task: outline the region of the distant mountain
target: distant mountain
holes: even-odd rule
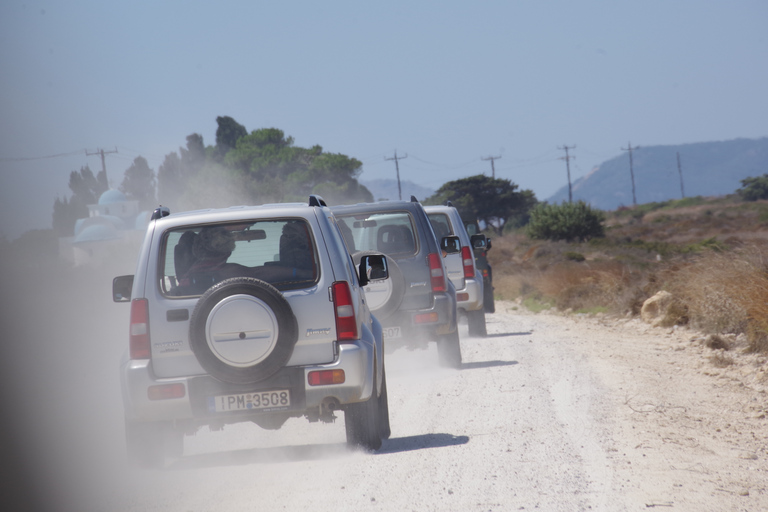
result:
[[[398,200],[399,196],[397,180],[387,179],[378,179],[376,180],[359,180],[359,182],[370,190],[373,195],[375,201],[382,200]],[[436,192],[433,190],[413,183],[409,181],[401,181],[402,199],[409,200],[411,195],[422,201]]]
[[[684,192],[686,197],[699,196],[718,196],[730,194],[741,187],[741,179],[768,174],[768,138],[686,144],[674,146],[655,146],[641,147],[632,152],[636,199],[638,204],[682,198],[680,177],[677,164],[677,152],[680,156]],[[582,200],[601,210],[614,210],[621,206],[632,206],[633,202],[629,155],[627,151],[621,155],[607,161],[596,167],[587,175],[574,181],[572,185],[573,201]],[[567,184],[546,201],[553,203],[560,203],[568,200],[568,189]]]

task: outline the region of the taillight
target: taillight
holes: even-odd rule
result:
[[[180,383],[150,386],[147,391],[148,400],[154,400],[152,401],[179,398],[183,398],[186,394],[185,385]]]
[[[468,246],[464,246],[461,251],[463,263],[464,278],[474,278],[474,267],[473,265],[474,261],[474,257],[471,250]]]
[[[308,375],[308,381],[309,385],[314,386],[322,385],[343,384],[345,381],[345,372],[341,369],[335,370],[310,371]]]
[[[354,308],[349,284],[345,281],[338,281],[333,283],[332,288],[336,327],[338,341],[342,342],[347,341],[353,341],[359,338]]]
[[[137,299],[132,301],[131,306],[130,325],[129,348],[130,359],[150,359],[150,343],[148,321],[148,303],[147,299]]]
[[[432,292],[442,292],[446,291],[446,286],[444,273],[439,254],[431,253],[428,256],[428,260],[430,271]]]

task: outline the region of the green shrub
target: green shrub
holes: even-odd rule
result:
[[[768,199],[768,174],[764,174],[759,177],[749,177],[742,180],[741,179],[742,187],[736,191],[745,201],[755,201],[761,199]]]
[[[563,256],[568,260],[578,262],[582,262],[586,259],[584,255],[580,253],[568,251],[563,253]]]
[[[604,213],[599,210],[593,209],[583,201],[571,203],[563,203],[559,205],[552,205],[545,203],[540,203],[531,210],[527,231],[528,236],[535,239],[540,239],[574,241],[586,241],[593,238],[604,236],[604,228],[602,223],[604,219]]]

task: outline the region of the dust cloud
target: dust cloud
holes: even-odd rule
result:
[[[268,432],[252,424],[230,425],[222,432],[211,432],[206,428],[185,440],[185,457],[171,464],[159,480],[156,472],[131,469],[125,455],[123,410],[119,378],[119,362],[127,346],[129,306],[111,301],[111,286],[114,276],[134,273],[138,246],[117,251],[109,261],[74,267],[55,255],[4,255],[0,273],[2,337],[0,360],[3,419],[0,434],[2,440],[3,502],[16,510],[72,511],[141,509],[140,503],[149,504],[153,493],[166,500],[170,489],[194,487],[198,469],[322,459],[334,464],[355,455],[346,449],[343,412],[333,424],[308,424],[304,418],[292,419],[278,431]],[[388,367],[388,378],[429,379],[424,364],[439,372],[435,348],[415,358],[401,358],[412,362],[402,368]]]
[[[131,273],[135,263],[126,269],[127,262],[118,257],[110,264],[73,268],[54,254],[48,256],[16,254],[5,259],[0,275],[3,335],[1,363],[4,423],[12,431],[3,433],[3,445],[16,453],[4,470],[15,475],[20,484],[7,489],[18,506],[14,510],[88,510],[87,497],[109,487],[108,480],[118,475],[125,462],[122,440],[123,431],[118,369],[121,352],[126,348],[128,311],[125,305],[111,302],[111,281],[116,273]]]

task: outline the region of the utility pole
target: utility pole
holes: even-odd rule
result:
[[[627,148],[622,148],[620,149],[629,152],[630,170],[631,180],[632,184],[633,206],[637,205],[635,189],[635,185],[633,169],[633,164],[632,151],[640,148],[637,145],[634,149],[631,145],[629,142]]]
[[[570,174],[569,161],[571,158],[575,158],[575,156],[569,156],[569,149],[575,149],[576,147],[575,145],[570,147],[566,145],[562,147],[558,147],[558,149],[564,150],[566,155],[567,156],[558,158],[566,161],[568,182],[569,192],[569,203],[572,203],[572,196],[571,179]]]
[[[90,153],[86,150],[86,156],[96,155],[100,155],[102,164],[102,170],[105,176],[105,180],[107,183],[108,188],[109,186],[109,182],[107,178],[107,175],[105,161],[105,154],[118,153],[116,147],[114,151],[105,151],[102,149],[97,150],[96,152]]]
[[[680,155],[678,151],[677,153],[677,164],[680,181],[681,192],[682,198],[686,198],[685,197],[683,182],[683,177],[682,173]]]
[[[495,179],[495,172],[494,161],[501,158],[501,156],[494,156],[496,157],[491,156],[486,158],[480,158],[484,161],[488,161],[489,160],[491,161],[492,173],[492,178]]]
[[[402,200],[401,184],[400,180],[399,167],[399,159],[403,159],[407,158],[407,153],[405,156],[399,157],[397,156],[396,149],[393,158],[385,158],[385,160],[394,160],[396,165],[397,181],[398,185],[398,189],[399,199]]]

